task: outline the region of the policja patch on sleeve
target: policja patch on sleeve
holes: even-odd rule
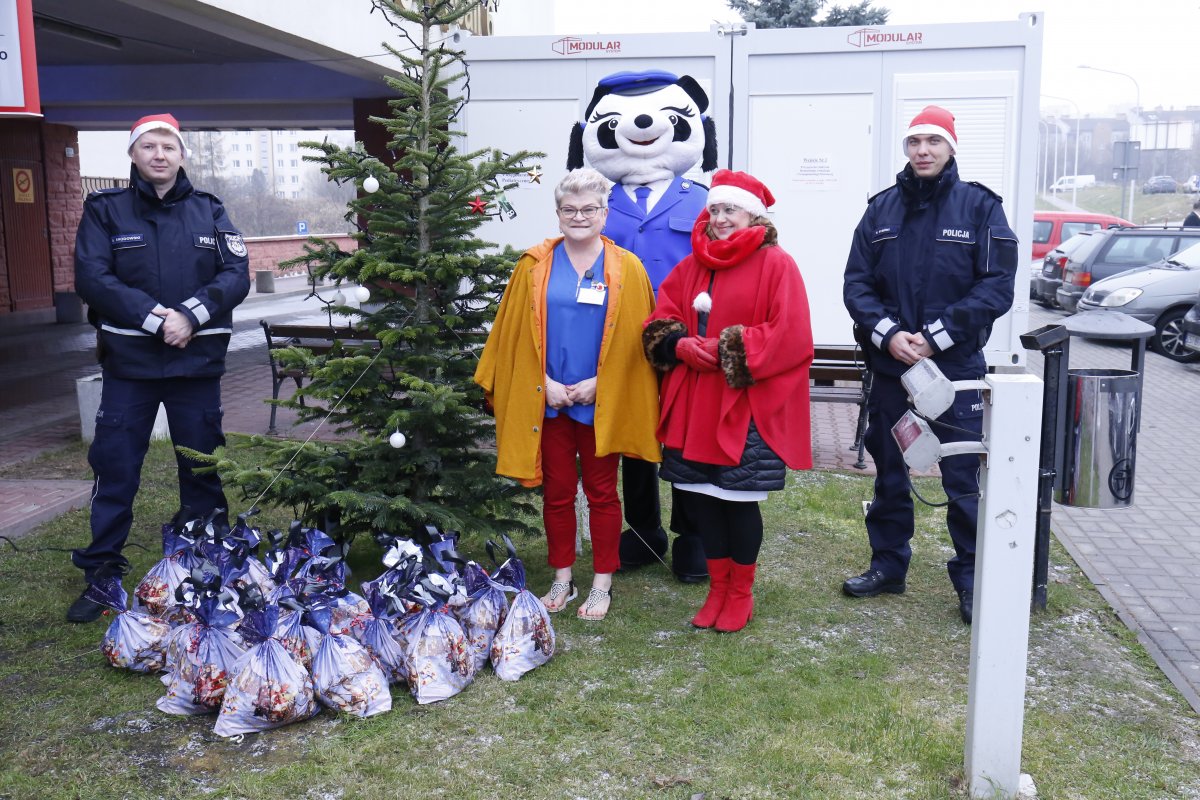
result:
[[[217,231],[218,236],[217,239],[221,246],[219,249],[224,252],[221,254],[227,253],[235,258],[246,258],[248,251],[241,234],[235,231]]]

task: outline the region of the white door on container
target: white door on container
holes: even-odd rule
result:
[[[804,278],[809,299],[814,341],[820,344],[852,344],[852,323],[842,301],[842,282],[853,231],[864,211],[871,187],[872,151],[871,127],[875,112],[872,94],[846,94],[753,95],[749,100],[749,171],[764,181],[777,200],[771,217],[779,232],[781,246],[796,260]]]

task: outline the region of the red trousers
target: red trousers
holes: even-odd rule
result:
[[[543,519],[548,541],[548,564],[555,569],[571,567],[575,561],[575,546],[577,523],[575,507],[576,489],[581,473],[584,491],[588,501],[594,573],[614,573],[620,565],[618,552],[622,513],[617,487],[619,454],[597,457],[594,428],[577,422],[564,415],[544,419],[541,444],[543,480]]]

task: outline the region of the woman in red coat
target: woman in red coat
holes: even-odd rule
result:
[[[795,261],[777,245],[777,231],[765,215],[775,200],[765,185],[747,173],[720,170],[715,174],[705,210],[699,215],[692,234],[693,253],[676,266],[659,288],[657,308],[647,321],[643,338],[649,361],[665,375],[661,390],[661,412],[657,434],[665,449],[660,476],[681,490],[686,516],[699,527],[710,572],[710,594],[691,624],[726,631],[742,630],[753,613],[752,588],[763,531],[759,503],[769,491],[783,489],[787,470],[811,468],[808,373],[813,353],[809,308],[803,280]]]

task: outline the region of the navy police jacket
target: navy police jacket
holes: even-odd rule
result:
[[[845,273],[844,300],[874,371],[898,377],[909,368],[889,355],[888,344],[897,331],[921,332],[933,351],[935,363],[951,381],[978,378],[987,372],[982,350],[993,322],[1013,305],[1018,242],[1005,217],[1000,197],[980,184],[959,181],[956,161],[952,157],[939,177],[927,181],[917,178],[908,164],[897,177],[897,184],[874,196],[855,231]]]
[[[707,187],[677,176],[647,215],[643,216],[635,201],[630,198],[624,186],[617,184],[612,187],[609,198],[609,214],[604,233],[618,245],[637,255],[645,268],[655,292],[672,269],[686,256],[691,254],[691,232],[697,218],[706,205]]]
[[[123,379],[152,379],[182,377],[219,377],[225,370],[225,357],[232,329],[232,310],[249,294],[248,251],[239,232],[233,227],[218,197],[194,189],[182,168],[172,189],[160,200],[152,186],[132,168],[130,188],[102,190],[88,195],[76,239],[75,264],[76,291],[89,307],[89,321],[98,328],[100,360],[106,372]],[[191,320],[195,336],[182,350],[162,341],[162,318],[150,312],[158,305],[178,310]]]

